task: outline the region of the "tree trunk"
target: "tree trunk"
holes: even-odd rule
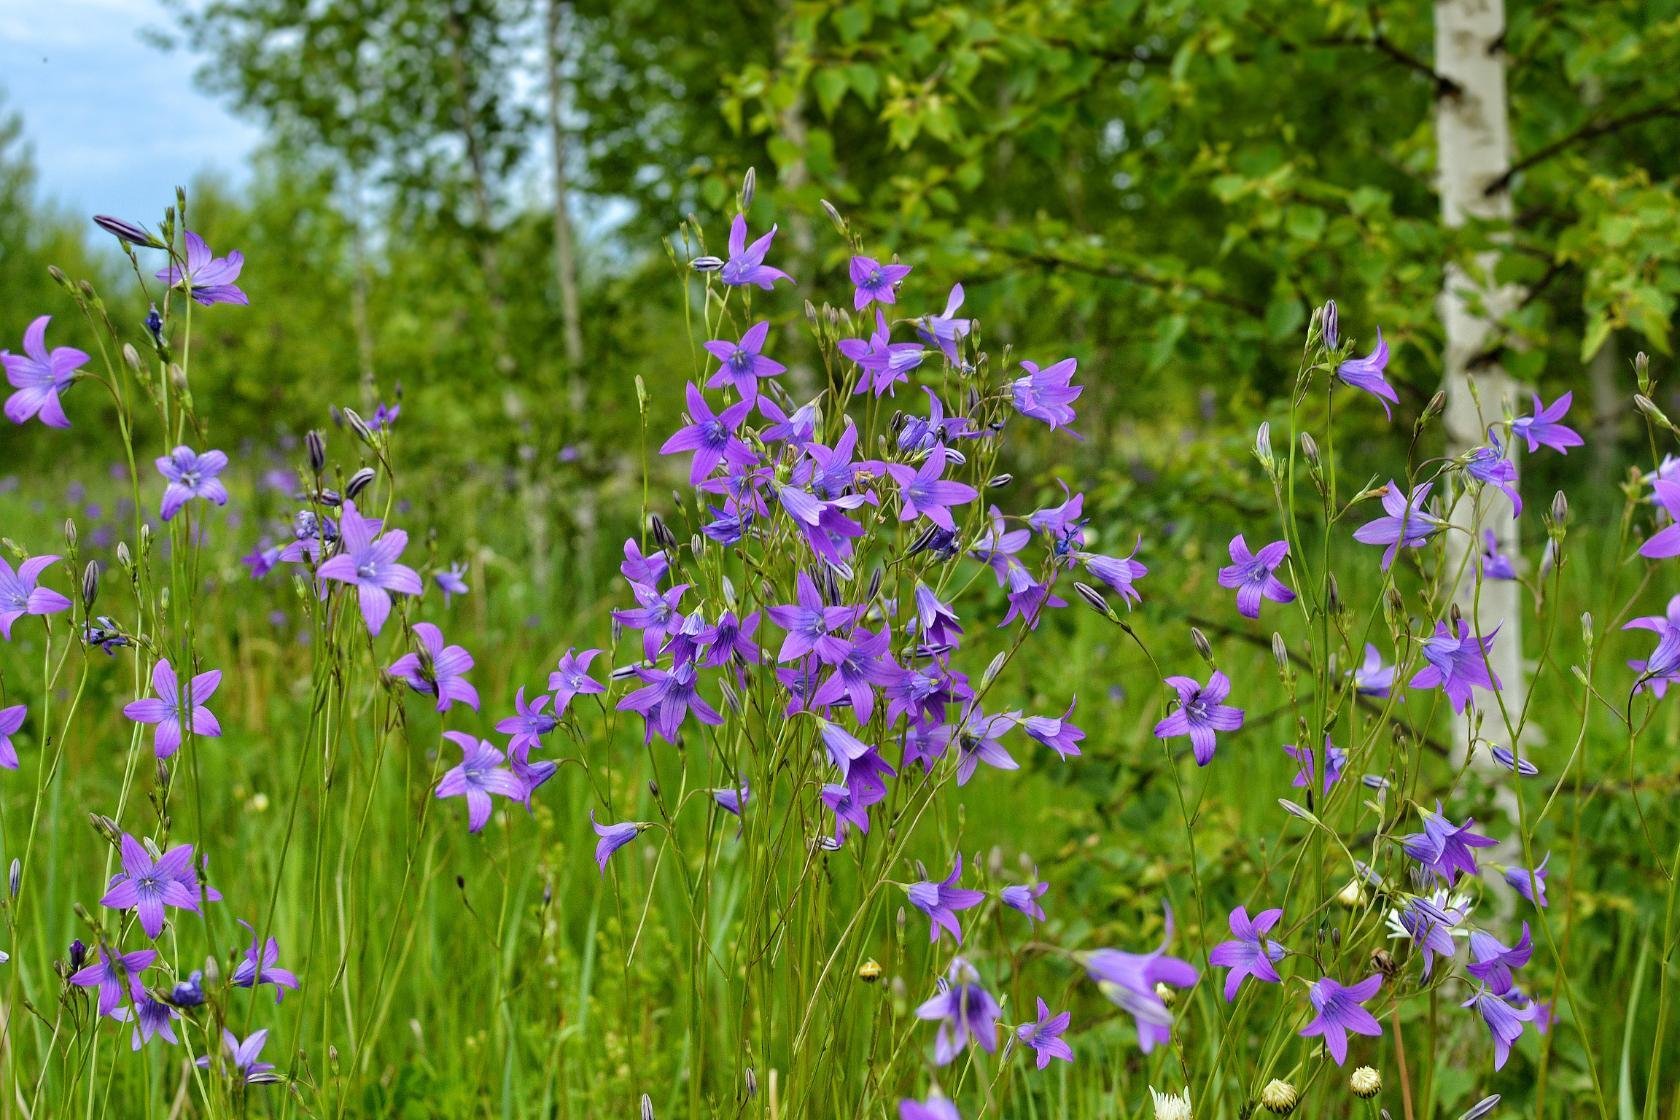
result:
[[[1456,230],[1471,221],[1509,223],[1513,204],[1503,184],[1512,159],[1503,42],[1505,27],[1503,0],[1437,0],[1434,6],[1436,73],[1456,84],[1457,92],[1437,98],[1438,188],[1445,227]],[[1492,279],[1499,252],[1491,250],[1477,254],[1469,270],[1449,261],[1438,305],[1444,328],[1445,422],[1449,455],[1488,443],[1487,428],[1514,405],[1515,386],[1493,355],[1497,322],[1515,306],[1516,292]],[[1509,500],[1495,488],[1484,486],[1474,504],[1468,496],[1457,503],[1449,536],[1449,563],[1455,579],[1454,598],[1476,632],[1485,635],[1498,628],[1499,637],[1490,654],[1491,667],[1502,681],[1505,705],[1515,719],[1526,691],[1522,658],[1520,585],[1513,581],[1479,581],[1476,558],[1482,528],[1492,530],[1499,550],[1516,557],[1520,537]],[[1468,720],[1456,737],[1459,761],[1468,747]],[[1496,712],[1485,722],[1485,734],[1503,738]]]
[[[560,298],[564,355],[567,363],[567,398],[575,416],[580,414],[584,403],[584,387],[582,378],[583,346],[574,237],[569,205],[568,149],[564,125],[563,40],[566,6],[559,0],[548,0],[546,7],[545,64],[548,97],[547,112],[552,153],[553,221],[556,279]]]

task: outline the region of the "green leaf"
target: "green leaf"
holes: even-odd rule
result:
[[[817,97],[820,108],[825,117],[831,118],[846,94],[848,85],[846,74],[837,69],[828,68],[817,70],[812,79],[812,85]]]
[[[846,6],[835,12],[831,18],[843,41],[849,44],[858,42],[868,31],[872,21],[872,13],[866,5],[855,3]]]
[[[880,86],[879,74],[872,66],[861,63],[855,63],[845,69],[850,88],[855,91],[870,108],[875,105]]]

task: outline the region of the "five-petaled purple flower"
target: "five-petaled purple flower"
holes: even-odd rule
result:
[[[634,839],[638,834],[651,826],[641,822],[625,822],[603,825],[595,821],[594,810],[590,809],[589,816],[592,826],[598,837],[595,855],[602,876],[606,865],[611,855]]]
[[[1194,755],[1199,766],[1206,766],[1214,756],[1217,747],[1216,732],[1234,732],[1242,727],[1245,710],[1228,706],[1223,703],[1230,693],[1230,680],[1220,671],[1214,670],[1205,686],[1186,676],[1170,676],[1164,681],[1178,693],[1180,707],[1154,726],[1154,736],[1164,739],[1187,735],[1191,738]]]
[[[464,578],[466,573],[466,564],[458,563],[433,573],[434,581],[443,593],[446,608],[455,595],[468,595],[470,589]]]
[[[1364,648],[1364,657],[1361,665],[1352,671],[1354,688],[1358,694],[1375,698],[1386,698],[1393,685],[1395,667],[1384,663],[1380,650],[1373,644],[1367,643]]]
[[[1503,686],[1489,666],[1488,655],[1497,634],[1497,627],[1483,639],[1470,634],[1468,622],[1461,618],[1457,621],[1457,634],[1450,632],[1445,622],[1437,622],[1434,634],[1421,642],[1421,650],[1427,665],[1409,681],[1410,687],[1421,689],[1439,687],[1446,693],[1456,713],[1461,713],[1473,697],[1473,687],[1496,691]]]
[[[1217,577],[1220,587],[1236,590],[1239,614],[1252,619],[1258,617],[1263,598],[1285,605],[1295,600],[1296,594],[1276,577],[1275,572],[1288,555],[1289,545],[1285,539],[1266,544],[1256,553],[1250,551],[1243,534],[1239,533],[1230,540],[1228,549],[1232,564],[1219,569]]]
[[[226,454],[218,450],[211,450],[200,455],[184,445],[175,448],[169,455],[155,459],[157,469],[167,481],[160,509],[162,520],[169,521],[191,499],[202,499],[219,506],[225,506],[230,496],[218,476],[228,463]]]
[[[405,654],[390,665],[387,671],[393,678],[404,681],[414,692],[436,697],[436,707],[439,712],[447,711],[454,703],[462,703],[477,711],[480,703],[477,690],[463,675],[474,666],[474,658],[460,645],[446,645],[440,629],[431,623],[419,622],[412,627],[420,649]]]
[[[963,864],[961,853],[956,853],[953,870],[943,881],[926,880],[907,885],[905,889],[911,903],[930,918],[930,942],[938,940],[942,931],[948,931],[959,946],[962,942],[962,932],[955,913],[978,905],[986,898],[983,891],[957,887]]]
[[[112,1015],[122,1002],[125,986],[131,982],[138,986],[137,977],[154,962],[158,955],[156,949],[145,949],[127,953],[113,954],[98,948],[96,959],[71,975],[70,983],[79,987],[98,987],[98,1013],[103,1016]]]
[[[555,698],[554,715],[558,717],[564,714],[575,696],[600,694],[606,691],[605,686],[588,675],[588,667],[591,661],[602,652],[598,649],[587,649],[579,653],[570,648],[559,660],[555,670],[549,674],[548,688]]]
[[[756,463],[756,455],[735,433],[754,406],[752,400],[741,400],[727,407],[720,413],[714,413],[696,386],[691,381],[686,388],[687,412],[690,422],[671,436],[660,448],[660,455],[671,455],[692,451],[690,482],[696,485],[712,473],[720,463],[726,462],[739,468]]]
[[[882,264],[872,258],[855,255],[850,259],[849,270],[850,278],[855,288],[854,310],[862,310],[872,302],[888,305],[896,304],[896,288],[912,270],[912,266],[900,264]]]
[[[20,762],[12,737],[21,729],[26,713],[26,705],[16,705],[0,709],[0,768],[15,770],[19,768]]]
[[[1483,930],[1472,930],[1469,940],[1470,963],[1466,966],[1469,973],[1487,985],[1494,994],[1502,996],[1510,992],[1514,986],[1513,969],[1527,966],[1532,956],[1533,947],[1530,928],[1526,920],[1522,925],[1521,935],[1515,945],[1507,947],[1491,934]]]
[[[1184,960],[1166,955],[1173,933],[1172,913],[1168,908],[1162,943],[1156,950],[1141,954],[1112,949],[1100,949],[1086,955],[1084,960],[1089,975],[1106,997],[1134,1017],[1140,1049],[1147,1054],[1157,1046],[1170,1043],[1173,1017],[1159,991],[1162,986],[1189,987],[1195,984],[1199,975],[1197,969]]]
[[[263,1028],[254,1032],[241,1042],[231,1031],[224,1029],[223,1034],[224,1045],[228,1053],[228,1059],[234,1070],[247,1085],[278,1081],[278,1077],[274,1073],[275,1065],[258,1060],[268,1034],[268,1028]],[[196,1065],[207,1069],[212,1063],[211,1056],[205,1055],[196,1059]]]
[[[1546,893],[1547,864],[1549,860],[1549,852],[1533,870],[1520,867],[1512,867],[1505,869],[1503,876],[1508,885],[1526,900],[1542,909],[1546,908],[1548,904]]]
[[[87,352],[71,347],[55,347],[49,351],[45,344],[45,332],[51,316],[39,316],[26,329],[23,341],[23,356],[0,350],[0,365],[4,366],[8,382],[15,390],[5,402],[4,412],[8,420],[20,425],[37,416],[48,427],[68,428],[70,423],[62,408],[60,394],[69,387],[77,370],[89,360]]]
[[[523,802],[528,795],[527,786],[510,770],[501,767],[505,756],[489,743],[464,732],[448,731],[443,735],[457,744],[463,751],[462,761],[444,774],[435,791],[435,797],[465,796],[468,808],[470,832],[476,833],[483,829],[492,814],[492,794]]]
[[[1045,999],[1041,997],[1036,999],[1038,1016],[1036,1021],[1020,1025],[1016,1032],[1018,1039],[1036,1053],[1036,1065],[1039,1070],[1047,1068],[1053,1058],[1070,1062],[1074,1060],[1072,1049],[1062,1037],[1070,1022],[1071,1013],[1064,1011],[1052,1017]]]
[[[1381,985],[1381,975],[1373,975],[1349,987],[1325,976],[1309,985],[1309,996],[1316,1015],[1299,1033],[1303,1037],[1321,1036],[1327,1049],[1338,1066],[1345,1064],[1347,1049],[1348,1032],[1374,1037],[1382,1035],[1381,1027],[1376,1020],[1361,1004],[1375,996]]]
[[[918,334],[924,342],[937,346],[954,365],[959,363],[958,343],[971,332],[972,320],[954,317],[964,301],[964,290],[960,283],[953,286],[943,313],[939,315],[927,315],[916,321]]]
[[[1512,433],[1525,439],[1530,452],[1537,451],[1541,444],[1565,454],[1569,448],[1583,445],[1583,439],[1576,431],[1561,422],[1572,405],[1572,392],[1566,392],[1546,407],[1537,393],[1533,395],[1533,414],[1513,420],[1511,424]]]
[[[941,1023],[936,1035],[934,1060],[937,1065],[948,1065],[972,1039],[990,1054],[996,1050],[996,1024],[1001,1011],[994,998],[978,984],[978,976],[965,959],[958,957],[953,959],[947,978],[940,981],[940,992],[916,1009],[917,1018]]]
[[[1680,554],[1680,483],[1660,478],[1653,482],[1653,501],[1672,519],[1672,523],[1660,529],[1644,542],[1638,550],[1640,555],[1649,558],[1671,558]]]
[[[728,238],[728,259],[719,271],[719,278],[724,284],[734,286],[755,285],[769,292],[777,280],[793,281],[785,272],[765,264],[764,259],[777,232],[776,226],[748,245],[746,240],[748,231],[745,217],[738,213],[733,220]]]
[[[755,324],[746,331],[738,342],[731,343],[725,340],[712,340],[704,343],[704,349],[720,362],[720,367],[707,382],[707,388],[733,387],[742,400],[753,401],[758,397],[760,379],[780,375],[787,367],[762,353],[771,326],[767,319]]]
[[[1033,362],[1024,360],[1020,365],[1026,373],[1011,382],[1011,399],[1016,410],[1025,416],[1044,422],[1053,430],[1071,425],[1077,417],[1072,403],[1083,393],[1083,386],[1071,384],[1077,369],[1076,358],[1067,358],[1041,369]]]
[[[167,659],[155,664],[152,675],[154,697],[139,699],[124,706],[123,714],[133,722],[156,725],[154,748],[157,759],[167,759],[178,750],[182,742],[182,697],[178,676]],[[218,689],[223,675],[218,669],[192,676],[186,701],[189,708],[192,733],[198,737],[213,738],[221,735],[220,723],[205,705]]]
[[[1501,1069],[1508,1059],[1510,1048],[1521,1036],[1524,1023],[1535,1023],[1537,1029],[1543,1031],[1547,1013],[1546,1005],[1531,1002],[1520,1008],[1514,1006],[1503,997],[1484,987],[1480,988],[1460,1005],[1472,1009],[1481,1015],[1492,1037],[1495,1051],[1494,1066],[1496,1070]]]
[[[185,266],[173,259],[168,268],[156,272],[156,278],[169,286],[179,286],[185,289],[194,301],[206,306],[222,303],[248,305],[248,297],[235,283],[242,269],[243,257],[239,251],[232,251],[224,258],[217,258],[199,235],[189,230],[184,233],[185,247]]]
[[[322,564],[318,571],[319,578],[351,584],[358,589],[360,609],[371,635],[378,635],[391,611],[391,591],[407,595],[420,595],[424,588],[419,576],[412,568],[398,562],[409,538],[405,530],[391,530],[379,535],[380,520],[360,516],[353,501],[345,500],[340,521],[341,551]]]
[[[271,936],[259,948],[259,938],[253,927],[242,919],[238,922],[252,934],[252,940],[244,958],[234,971],[231,982],[236,986],[250,988],[264,984],[272,984],[275,988],[275,1002],[280,1004],[286,991],[299,989],[300,983],[296,975],[289,970],[277,967],[279,948],[277,940]]]
[[[1384,407],[1386,417],[1392,418],[1390,403],[1398,403],[1398,398],[1393,388],[1386,380],[1384,373],[1389,357],[1389,349],[1378,327],[1376,344],[1371,353],[1361,358],[1349,358],[1340,363],[1336,370],[1336,377],[1349,386],[1374,395]]]
[[[1381,566],[1385,572],[1391,566],[1399,547],[1419,549],[1436,533],[1445,528],[1444,523],[1424,508],[1433,483],[1421,483],[1408,499],[1394,481],[1390,480],[1382,492],[1382,504],[1386,515],[1368,522],[1354,531],[1354,539],[1365,544],[1386,545]]]
[[[24,615],[45,615],[66,610],[72,606],[70,600],[60,593],[37,585],[40,574],[61,558],[51,554],[31,557],[22,561],[15,571],[4,558],[0,556],[0,635],[10,640],[13,622]]]
[[[120,844],[122,871],[113,878],[100,904],[116,910],[136,910],[146,935],[156,940],[164,927],[166,906],[198,912],[200,892],[198,881],[192,865],[193,849],[191,845],[177,845],[154,861],[139,841],[124,832]]]
[[[1245,907],[1239,905],[1228,914],[1228,925],[1234,939],[1223,941],[1214,947],[1209,956],[1210,964],[1229,969],[1223,991],[1227,1002],[1234,1001],[1243,980],[1249,977],[1268,983],[1281,983],[1281,977],[1275,969],[1275,963],[1284,957],[1286,950],[1281,944],[1265,936],[1282,917],[1282,910],[1277,908],[1265,910],[1250,918]]]
[[[1027,884],[1014,884],[1004,887],[999,893],[999,897],[1003,904],[1041,922],[1045,920],[1046,916],[1038,900],[1046,894],[1050,884],[1039,879],[1036,867],[1032,882]]]
[[[1490,445],[1472,449],[1465,462],[1465,469],[1471,477],[1485,484],[1494,486],[1503,492],[1512,504],[1512,518],[1520,516],[1523,506],[1522,499],[1514,484],[1517,480],[1516,466],[1505,454],[1504,448],[1495,430],[1489,429]]]
[[[915,470],[904,464],[890,464],[888,469],[901,487],[901,506],[899,516],[900,521],[909,521],[921,516],[948,531],[956,531],[950,508],[974,501],[978,496],[977,490],[968,484],[941,478],[951,453],[945,447],[936,447],[927,456],[920,468]]]
[[[520,686],[516,693],[515,714],[498,721],[495,728],[499,733],[511,735],[509,751],[523,754],[540,747],[542,737],[551,732],[559,725],[555,716],[544,711],[550,699],[547,693],[540,695],[530,702],[526,702],[524,686]]]
[[[854,395],[870,391],[877,397],[885,394],[892,394],[897,383],[908,381],[908,372],[921,364],[926,352],[916,343],[893,343],[890,339],[891,331],[883,313],[877,310],[875,331],[866,339],[841,339],[837,345],[840,353],[859,367],[861,375],[853,390]]]
[[[1496,841],[1473,831],[1474,818],[1469,818],[1461,825],[1456,825],[1441,812],[1439,803],[1435,811],[1420,807],[1425,829],[1423,833],[1411,834],[1401,838],[1406,855],[1421,864],[1424,869],[1452,883],[1462,874],[1477,875],[1477,866],[1473,849],[1495,846]]]
[[[655,734],[674,745],[681,724],[690,711],[699,722],[711,726],[720,726],[723,718],[698,692],[698,677],[693,663],[683,663],[669,671],[638,666],[634,671],[644,685],[620,699],[616,706],[617,710],[635,711],[643,715],[645,722],[645,741],[650,742]]]

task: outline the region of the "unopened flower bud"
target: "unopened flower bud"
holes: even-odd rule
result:
[[[312,429],[306,433],[305,439],[309,464],[312,473],[318,476],[325,469],[326,455],[323,437],[319,431]]]
[[[377,473],[373,467],[363,467],[354,473],[346,483],[344,493],[345,498],[355,500],[375,480]]]
[[[1652,390],[1653,386],[1649,370],[1649,356],[1642,351],[1635,355],[1634,366],[1639,392],[1643,395],[1648,396]]]
[[[15,856],[9,865],[8,878],[9,891],[12,898],[16,898],[21,888],[21,860]]]
[[[85,567],[82,578],[81,591],[84,609],[90,610],[97,597],[99,586],[99,579],[100,571],[98,563],[90,560]]]
[[[1276,1115],[1288,1115],[1295,1110],[1298,1100],[1298,1093],[1291,1084],[1279,1079],[1271,1079],[1261,1091],[1259,1102],[1266,1110]]]
[[[746,1091],[749,1098],[755,1097],[758,1090],[758,1084],[756,1074],[753,1067],[749,1066],[745,1068],[744,1078]]]
[[[1551,521],[1555,526],[1562,527],[1567,523],[1569,515],[1569,503],[1564,492],[1560,490],[1555,493],[1550,509]]]
[[[1299,441],[1302,452],[1310,466],[1316,469],[1320,466],[1319,450],[1315,440],[1309,432],[1301,432]]]
[[[373,448],[376,444],[374,433],[365,420],[353,408],[345,407],[341,410],[344,418],[356,436],[365,444]]]
[[[654,1110],[650,1094],[645,1093],[641,1095],[640,1108],[640,1114],[641,1120],[654,1120]]]
[[[1339,346],[1339,323],[1337,306],[1334,298],[1326,301],[1321,310],[1321,330],[1325,347],[1330,350],[1336,350]]]
[[[756,192],[756,171],[755,167],[749,167],[745,173],[740,191],[740,210],[745,211],[751,208]]]
[[[650,520],[650,528],[652,536],[662,549],[675,550],[679,544],[674,534],[658,514],[652,514]]]
[[[139,372],[142,364],[137,350],[131,343],[124,343],[121,352],[124,363],[134,372]]]
[[[986,488],[991,489],[999,489],[1007,487],[1014,481],[1014,476],[1009,473],[1002,473],[991,478],[986,484]]]
[[[95,215],[93,220],[96,225],[121,241],[138,247],[151,248],[165,248],[164,243],[140,225],[126,220],[106,215]]]
[[[703,255],[690,260],[689,267],[694,271],[704,273],[716,272],[722,269],[726,263],[724,259],[711,255]]]
[[[1280,670],[1286,672],[1290,669],[1290,658],[1286,643],[1280,632],[1274,632],[1271,639],[1271,651]]]
[[[120,843],[121,832],[115,821],[108,817],[95,813],[89,813],[90,823],[94,828],[106,841],[115,846]]]
[[[1255,455],[1266,471],[1271,474],[1275,468],[1275,458],[1271,443],[1270,423],[1266,421],[1261,423],[1257,429],[1254,447]]]
[[[1497,1093],[1481,1100],[1464,1114],[1459,1120],[1478,1120],[1487,1115],[1497,1106],[1501,1098]]]
[[[1211,667],[1214,663],[1213,651],[1210,643],[1205,634],[1198,628],[1192,627],[1190,631],[1191,640],[1201,658]]]
[[[1360,1099],[1372,1099],[1380,1093],[1382,1088],[1382,1080],[1380,1074],[1373,1067],[1362,1066],[1355,1069],[1349,1078],[1349,1089]]]
[[[1594,618],[1591,612],[1582,612],[1581,622],[1583,641],[1589,655],[1595,645],[1595,625]]]
[[[823,211],[837,231],[843,237],[849,236],[849,230],[845,220],[834,206],[827,199],[821,199],[820,204]]]
[[[1673,424],[1663,411],[1647,396],[1642,393],[1634,394],[1633,402],[1637,410],[1641,412],[1652,424],[1671,432],[1675,431]]]
[[[1102,594],[1093,587],[1080,581],[1074,581],[1074,587],[1076,591],[1088,606],[1101,615],[1111,620],[1117,619],[1115,613]]]

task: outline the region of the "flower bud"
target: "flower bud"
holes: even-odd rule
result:
[[[318,430],[311,429],[306,434],[305,439],[310,469],[312,473],[318,476],[323,472],[326,462],[326,455],[323,437]]]
[[[64,535],[69,550],[74,556],[79,540],[79,535],[77,527],[73,519],[66,519],[64,526]]]
[[[1497,1093],[1483,1099],[1462,1115],[1461,1120],[1478,1120],[1487,1115],[1497,1106],[1501,1098]]]
[[[1261,1091],[1259,1102],[1266,1110],[1276,1115],[1288,1115],[1295,1110],[1298,1100],[1298,1094],[1292,1085],[1279,1079],[1272,1079]]]
[[[124,343],[121,352],[123,360],[130,370],[139,373],[141,366],[141,361],[137,350],[131,343]]]
[[[658,514],[653,514],[650,518],[650,530],[652,535],[661,548],[674,551],[678,546],[678,541],[674,534]]]
[[[645,1092],[641,1097],[640,1106],[640,1114],[641,1120],[654,1120],[654,1111],[651,1096]]]
[[[1190,631],[1191,640],[1199,655],[1211,667],[1215,664],[1211,644],[1204,633],[1198,628],[1192,627]]]
[[[694,272],[707,273],[720,271],[726,263],[724,259],[711,255],[704,255],[690,259],[689,266]]]
[[[1316,469],[1320,466],[1319,450],[1315,440],[1309,432],[1302,432],[1299,439],[1301,450],[1310,466]]]
[[[1592,652],[1595,642],[1595,627],[1594,618],[1591,612],[1582,612],[1581,623],[1584,646],[1588,654]]]
[[[1080,581],[1074,581],[1074,588],[1084,602],[1099,614],[1112,621],[1117,620],[1117,616],[1100,592],[1090,585]]]
[[[745,1068],[744,1077],[746,1091],[749,1098],[755,1097],[758,1089],[757,1077],[753,1067],[749,1066]]]
[[[11,897],[15,899],[19,893],[21,886],[21,860],[15,856],[9,865],[8,878],[8,884]]]
[[[1567,523],[1569,514],[1569,504],[1564,491],[1560,490],[1555,493],[1550,509],[1551,519],[1553,525],[1561,527]]]
[[[1373,1067],[1362,1066],[1355,1069],[1349,1078],[1349,1089],[1360,1099],[1372,1099],[1380,1093],[1382,1088],[1382,1080],[1380,1074]]]
[[[741,211],[745,211],[751,208],[756,192],[756,171],[755,167],[749,167],[744,175],[739,198]]]
[[[991,478],[986,484],[986,489],[1000,489],[1010,486],[1014,480],[1014,476],[1009,473],[1002,473]]]
[[[846,221],[828,200],[822,198],[820,205],[823,211],[837,231],[843,237],[849,237],[849,231]]]
[[[1653,384],[1649,370],[1649,356],[1642,351],[1635,354],[1634,365],[1639,392],[1643,395],[1648,396],[1652,390]]]
[[[1257,429],[1254,447],[1254,452],[1258,460],[1269,475],[1275,471],[1275,458],[1271,443],[1270,423],[1266,421],[1261,423]]]
[[[355,500],[375,479],[378,473],[371,467],[363,467],[355,472],[346,483],[344,493],[345,498]]]
[[[1641,412],[1649,422],[1663,429],[1671,432],[1675,431],[1674,425],[1662,410],[1647,396],[1642,393],[1634,394],[1633,402],[1637,410]]]
[[[364,419],[352,408],[344,407],[341,411],[344,418],[356,436],[370,448],[376,446],[376,440],[373,432]]]
[[[1339,323],[1337,306],[1334,298],[1326,301],[1321,310],[1321,332],[1326,349],[1335,350],[1339,348]]]
[[[93,220],[96,225],[121,241],[138,247],[149,248],[166,248],[165,244],[154,235],[138,224],[122,219],[106,215],[95,215]]]
[[[98,563],[90,560],[85,567],[82,578],[81,591],[84,610],[90,611],[97,597],[98,592],[100,571]]]

